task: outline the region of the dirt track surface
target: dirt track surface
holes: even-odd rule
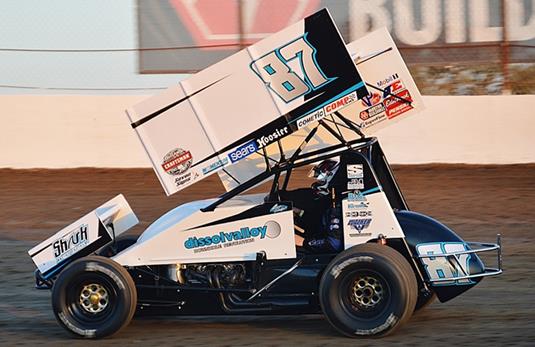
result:
[[[320,315],[307,316],[251,317],[138,318],[113,338],[97,342],[73,340],[56,322],[50,308],[50,292],[33,290],[33,264],[25,251],[118,193],[123,193],[142,222],[131,232],[138,233],[164,212],[184,202],[214,196],[223,191],[219,182],[212,178],[167,199],[151,170],[78,169],[74,170],[0,170],[0,294],[0,345],[95,345],[214,346],[285,345],[321,346],[325,345],[348,346],[424,345],[475,346],[535,346],[535,165],[498,166],[404,166],[395,168],[395,174],[411,208],[439,219],[451,227],[467,241],[493,241],[498,231],[503,235],[505,272],[502,276],[484,279],[478,286],[447,303],[435,303],[425,310],[414,315],[410,321],[393,335],[382,339],[356,341],[339,336]]]

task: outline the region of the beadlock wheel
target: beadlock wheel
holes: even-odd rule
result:
[[[105,287],[96,283],[92,283],[83,287],[80,293],[80,303],[83,308],[88,312],[93,314],[101,312],[108,307],[109,299],[108,293]]]
[[[320,285],[319,299],[324,315],[332,326],[343,334],[350,337],[375,336],[384,336],[393,332],[409,319],[414,309],[417,297],[417,281],[410,265],[404,257],[395,250],[387,246],[369,243],[355,246],[342,252],[332,260],[323,273]]]
[[[370,275],[359,275],[354,279],[349,296],[351,303],[358,309],[373,309],[379,305],[385,293],[384,284],[382,280]]]
[[[121,266],[110,259],[98,256],[90,256],[75,261],[62,271],[54,284],[52,295],[52,307],[59,324],[71,333],[79,337],[90,338],[99,338],[109,336],[117,332],[129,323],[136,309],[137,297],[135,285],[129,273]]]

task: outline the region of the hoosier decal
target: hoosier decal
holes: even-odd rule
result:
[[[280,129],[276,129],[270,134],[262,136],[258,139],[257,138],[258,148],[262,148],[280,139],[289,134],[289,128],[290,127],[286,126]]]

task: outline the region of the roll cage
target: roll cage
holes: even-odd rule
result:
[[[338,112],[335,113],[319,121],[317,125],[310,131],[300,145],[291,156],[287,157],[281,141],[276,142],[279,152],[279,159],[269,156],[265,148],[255,152],[264,158],[265,170],[259,174],[242,183],[237,180],[227,171],[223,170],[226,174],[238,183],[237,187],[221,195],[216,201],[202,209],[203,212],[212,211],[220,205],[273,176],[269,197],[269,201],[278,201],[278,191],[286,191],[291,174],[294,169],[337,156],[347,151],[358,151],[366,157],[383,189],[392,207],[399,210],[410,210],[395,180],[387,160],[376,137],[366,137],[360,130],[357,124],[348,119]],[[320,128],[324,129],[334,137],[339,143],[305,153],[303,151]],[[342,133],[341,128],[348,130],[359,137],[357,139],[347,140]],[[282,174],[286,174],[281,185],[279,181]]]

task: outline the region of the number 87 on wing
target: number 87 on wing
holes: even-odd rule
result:
[[[316,50],[307,40],[307,32],[304,35],[272,51],[253,61],[249,66],[266,85],[273,92],[286,103],[288,103],[317,89],[334,80],[334,78],[328,78],[323,72],[316,59]]]

